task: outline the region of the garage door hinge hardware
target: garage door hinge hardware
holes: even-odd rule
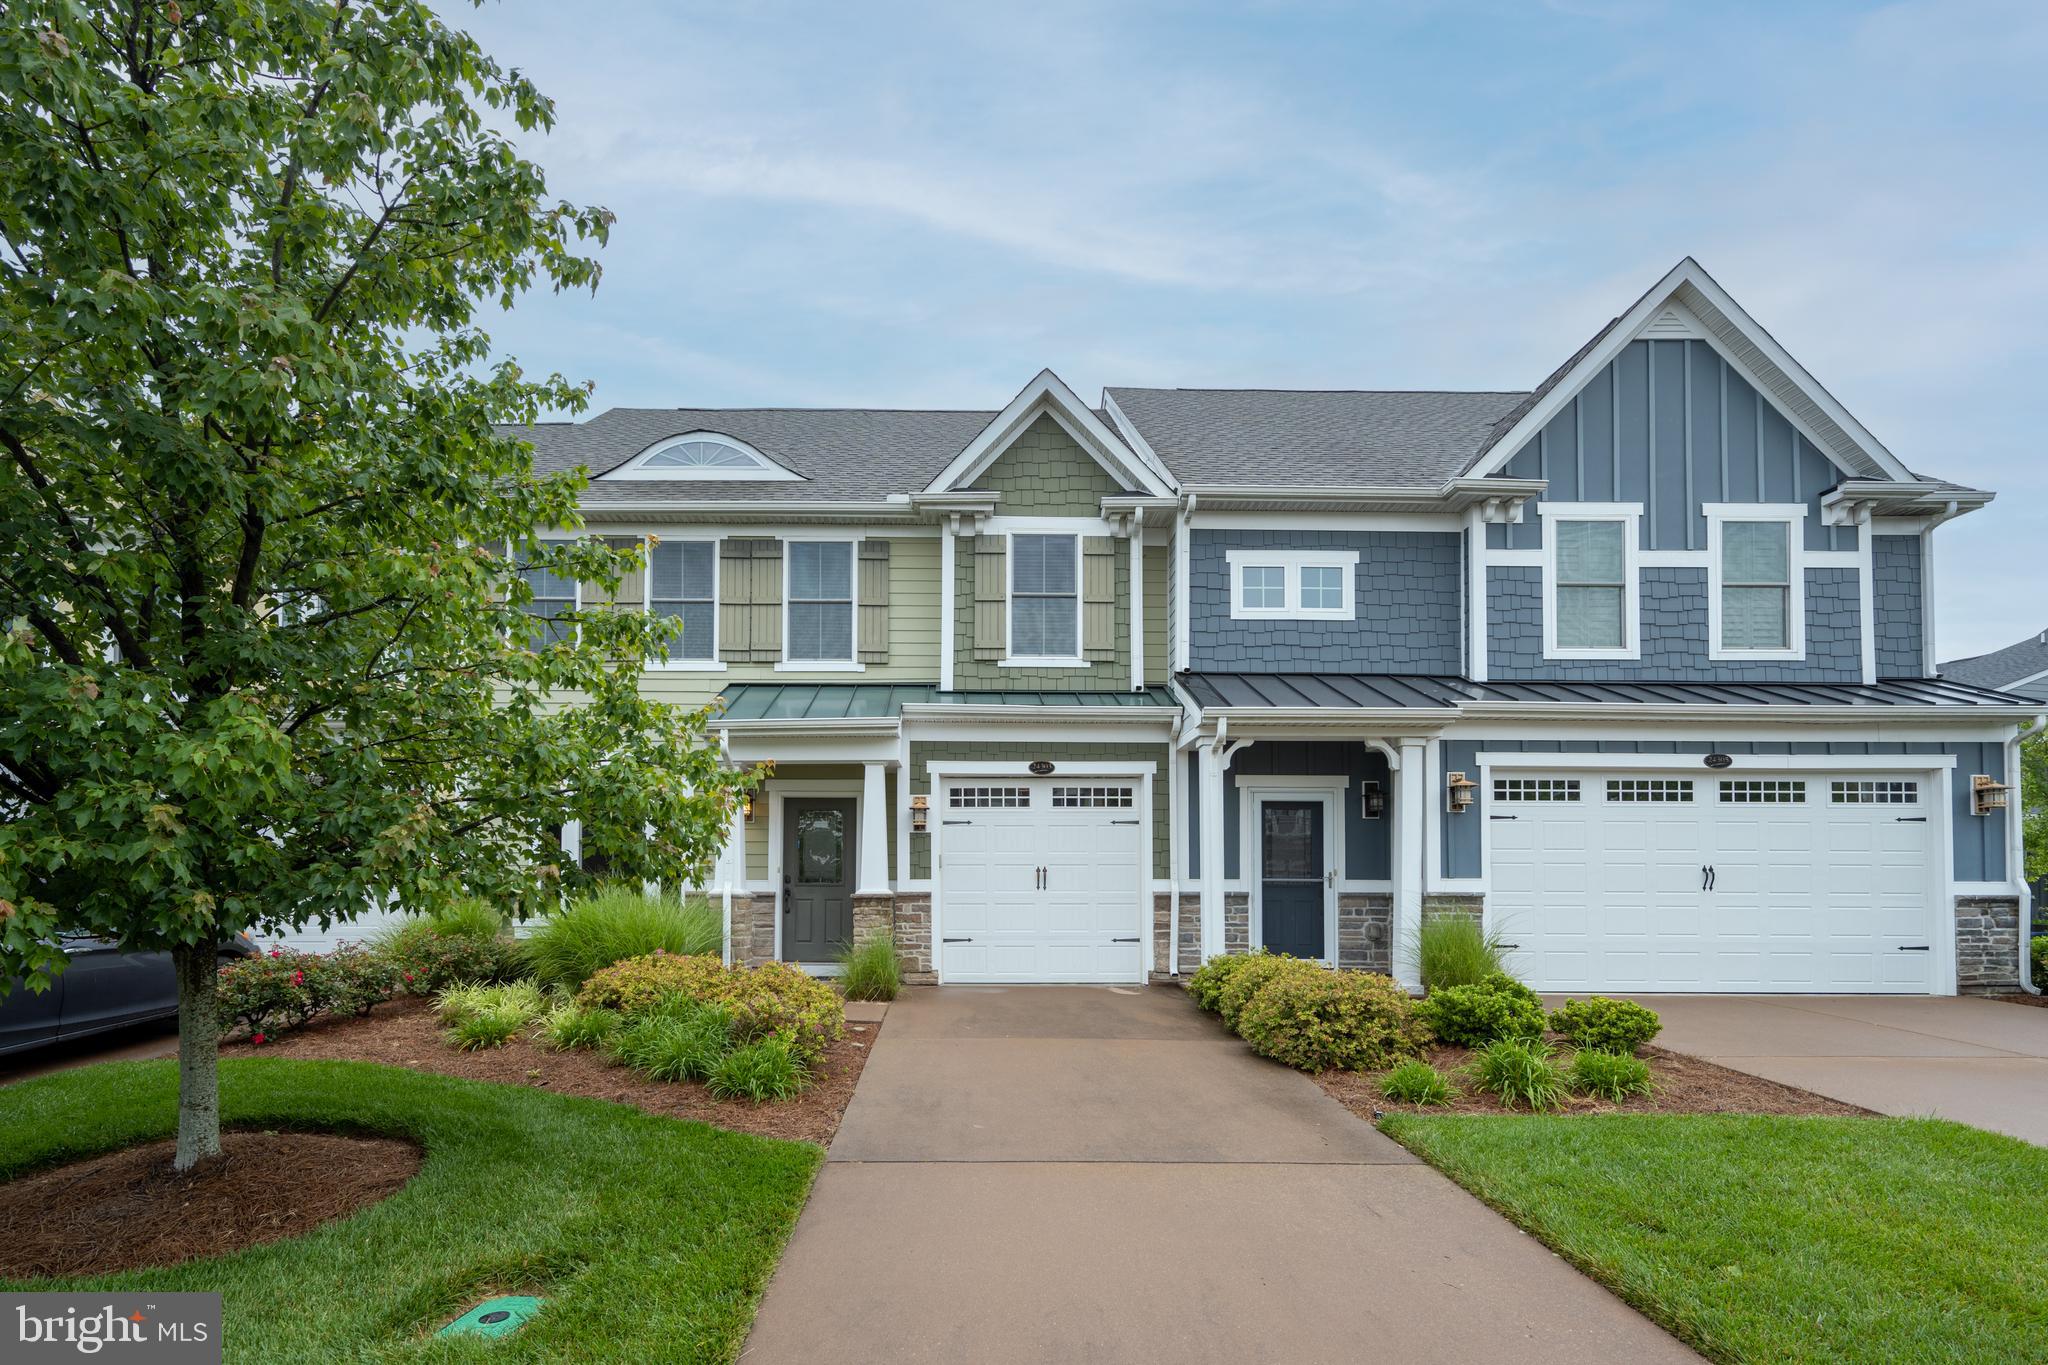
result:
[[[1114,825],[1137,825],[1141,822],[1136,819],[1113,819],[1110,823]]]
[[[1928,817],[1895,817],[1896,822],[1908,822],[1923,823],[1927,822]]]
[[[973,942],[972,937],[942,937],[942,943],[948,944]]]
[[[1520,817],[1512,814],[1491,814],[1488,819],[1496,821],[1511,821],[1516,820]]]
[[[1131,937],[1120,937],[1112,938],[1111,943],[1136,943],[1141,941],[1139,937],[1133,936]]]
[[[1899,951],[1931,951],[1931,945],[1903,945],[1899,947]]]
[[[941,824],[948,825],[970,825],[975,822],[970,820],[958,819],[944,819]]]
[[[1498,945],[1501,949],[1508,950],[1518,950],[1522,946],[1518,943],[1502,943]]]

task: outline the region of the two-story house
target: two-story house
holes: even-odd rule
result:
[[[999,411],[613,409],[584,422],[525,428],[542,469],[588,468],[584,533],[649,539],[649,566],[603,606],[681,617],[682,638],[643,678],[650,694],[719,707],[715,730],[735,761],[774,760],[774,775],[738,820],[710,893],[727,909],[733,956],[825,965],[849,938],[889,930],[916,981],[1137,982],[1183,976],[1208,955],[1256,946],[1414,979],[1413,944],[1425,913],[1471,911],[1502,931],[1529,982],[1552,990],[1947,992],[2012,985],[2029,906],[2006,791],[2018,736],[2041,707],[1933,676],[1932,530],[1992,495],[1911,473],[1691,260],[1684,261],[1530,393],[1109,389],[1093,408],[1047,371]],[[537,612],[590,607],[576,583],[537,583]]]

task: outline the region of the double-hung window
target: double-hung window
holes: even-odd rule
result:
[[[1794,551],[1805,510],[1797,505],[1708,505],[1709,532],[1711,657],[1720,660],[1755,659],[1795,659],[1803,656],[1803,596],[1801,578]]]
[[[792,663],[854,663],[853,541],[813,541],[791,540],[786,544],[788,580],[785,661]]]
[[[1355,616],[1355,581],[1358,552],[1352,550],[1276,549],[1238,549],[1225,551],[1230,577],[1230,614],[1234,620],[1352,620]]]
[[[1080,656],[1079,537],[1074,535],[1017,533],[1010,536],[1010,619],[1008,656],[1014,659],[1078,660]]]
[[[1545,654],[1554,658],[1635,658],[1639,639],[1635,544],[1640,511],[1636,505],[1540,504],[1544,520]]]
[[[566,618],[578,608],[580,587],[574,578],[561,576],[545,568],[528,567],[523,556],[519,562],[518,574],[531,590],[531,599],[523,608],[524,613],[534,619],[528,635],[528,647],[536,649],[572,638],[574,625]],[[551,548],[569,543],[565,540],[541,540],[540,546]]]
[[[711,663],[717,659],[716,590],[717,547],[713,541],[661,541],[650,547],[648,609],[653,616],[678,619],[683,627],[680,636],[669,641],[667,657],[672,662]]]

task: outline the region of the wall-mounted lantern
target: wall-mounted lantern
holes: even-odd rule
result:
[[[1973,814],[1980,816],[2008,808],[2009,787],[1984,774],[1977,774],[1972,777]]]
[[[1385,798],[1382,784],[1377,781],[1361,781],[1361,818],[1368,821],[1381,819],[1385,813]]]
[[[742,796],[742,810],[743,818],[746,823],[753,823],[755,816],[755,801],[752,793],[747,793]]]
[[[1478,784],[1461,771],[1454,770],[1446,773],[1446,810],[1454,814],[1465,812],[1474,803]]]
[[[928,832],[929,807],[929,797],[924,794],[915,794],[910,799],[911,832],[921,834]]]

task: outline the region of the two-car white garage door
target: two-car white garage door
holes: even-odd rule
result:
[[[947,779],[933,784],[939,865],[938,948],[940,978],[948,983],[1095,982],[1129,983],[1142,980],[1145,890],[1144,785],[1133,779]]]
[[[1942,793],[1923,773],[1713,775],[1518,769],[1496,771],[1484,796],[1491,872],[1487,917],[1511,945],[1513,965],[1534,987],[1553,991],[1922,993],[1935,989],[1934,970],[1951,917],[1939,913],[1935,805]]]

